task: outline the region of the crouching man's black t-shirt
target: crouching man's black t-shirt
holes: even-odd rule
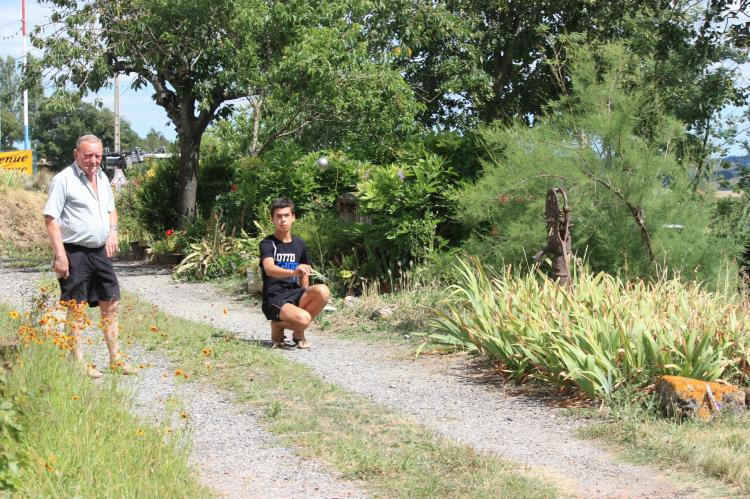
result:
[[[263,282],[263,299],[268,300],[283,292],[300,287],[298,276],[294,276],[286,278],[276,278],[267,275],[263,268],[263,260],[269,257],[273,258],[274,264],[278,267],[291,270],[295,270],[299,264],[311,264],[307,254],[304,242],[300,237],[292,236],[292,242],[284,243],[273,235],[270,235],[262,240],[260,244],[260,265]]]

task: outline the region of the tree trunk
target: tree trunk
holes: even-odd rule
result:
[[[201,135],[190,133],[178,133],[178,138],[180,147],[179,172],[179,199],[180,227],[184,228],[192,222],[195,216],[196,210],[197,189],[198,179],[197,179],[200,151]]]
[[[257,157],[259,152],[259,143],[258,139],[261,120],[261,113],[263,101],[262,96],[257,96],[252,99],[253,115],[253,129],[250,156]]]

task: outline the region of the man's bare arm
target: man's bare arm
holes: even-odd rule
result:
[[[266,275],[277,278],[284,278],[297,276],[301,276],[301,284],[304,284],[306,278],[312,271],[312,267],[306,264],[301,264],[294,270],[281,268],[274,264],[274,261],[272,257],[267,257],[263,259],[262,264]]]
[[[45,224],[49,239],[50,245],[54,253],[53,270],[59,278],[66,279],[69,275],[69,262],[63,244],[60,229],[56,219],[48,215],[45,215]]]
[[[113,257],[117,252],[119,248],[118,245],[118,228],[117,230],[118,217],[116,209],[109,213],[110,231],[107,239],[105,242],[105,250],[108,257]]]

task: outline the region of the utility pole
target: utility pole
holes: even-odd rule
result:
[[[119,73],[117,73],[114,78],[114,148],[115,152],[120,153],[120,98]]]
[[[25,150],[29,150],[30,148],[29,127],[28,116],[28,90],[24,89],[23,94],[24,108],[23,112],[24,126],[24,146]],[[26,32],[26,4],[25,0],[22,0],[22,27],[23,49],[23,57],[24,69],[27,63]]]

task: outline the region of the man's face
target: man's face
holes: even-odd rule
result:
[[[88,142],[88,141],[80,144],[78,148],[74,150],[74,157],[76,162],[81,169],[88,174],[94,173],[101,163],[102,157],[102,144],[98,142]]]
[[[286,232],[290,230],[292,225],[295,220],[295,216],[292,212],[291,208],[288,207],[284,208],[280,208],[275,210],[273,214],[272,220],[276,228],[282,232]]]

